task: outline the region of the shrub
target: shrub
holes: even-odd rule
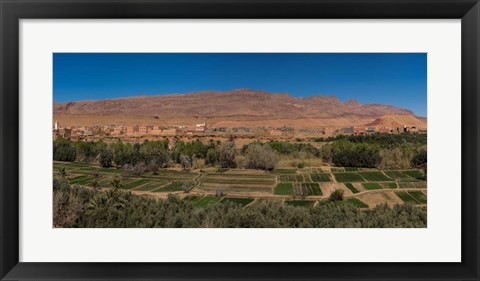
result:
[[[334,189],[336,190],[332,191],[329,197],[329,200],[332,201],[342,201],[344,197],[344,190],[338,189]]]
[[[58,161],[75,161],[76,157],[76,149],[75,147],[70,140],[69,140],[61,138],[56,140],[55,140],[53,144],[53,160]]]
[[[276,162],[276,158],[277,158],[275,153],[271,147],[267,145],[263,146],[257,143],[254,143],[249,145],[245,153],[246,163],[247,168],[267,170],[274,170]]]
[[[380,147],[374,144],[360,143],[354,143],[343,140],[333,143],[332,154],[332,161],[335,165],[343,167],[362,167],[373,168],[378,167],[382,160],[380,153]]]

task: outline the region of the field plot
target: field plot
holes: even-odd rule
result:
[[[346,172],[344,173],[333,173],[337,182],[362,182],[366,181],[357,173],[353,172]]]
[[[427,182],[423,181],[419,182],[414,182],[410,184],[413,184],[415,188],[427,188]]]
[[[404,170],[403,173],[413,178],[420,180],[424,180],[424,174],[419,170]]]
[[[307,195],[316,195],[321,196],[322,194],[322,192],[318,183],[301,183],[301,187],[303,188]]]
[[[421,204],[426,204],[427,202],[427,195],[420,191],[409,191],[408,193],[413,197]]]
[[[405,203],[420,204],[426,204],[427,202],[427,195],[420,191],[403,191],[401,192],[397,192],[397,196],[401,198]]]
[[[389,171],[385,171],[385,174],[391,178],[395,179],[408,178],[409,176],[405,174],[400,171],[394,170],[387,170]]]
[[[359,193],[360,191],[355,188],[352,183],[345,183],[345,185],[351,192],[355,194],[355,193]]]
[[[151,191],[156,192],[172,192],[181,191],[185,190],[182,188],[187,187],[191,187],[193,184],[193,182],[183,181],[175,181],[177,182],[172,182],[166,185],[153,190]]]
[[[415,183],[407,182],[401,182],[397,185],[399,185],[399,188],[416,188],[414,184]]]
[[[330,182],[331,180],[331,179],[328,173],[312,173],[314,174],[310,174],[310,177],[313,182]]]
[[[269,173],[276,174],[295,174],[297,170],[295,169],[276,169],[272,171]]]
[[[130,189],[141,186],[147,183],[151,182],[151,180],[149,179],[140,179],[138,180],[137,180],[130,182],[129,183],[124,185],[125,190],[126,189]]]
[[[383,188],[387,188],[394,189],[398,188],[398,187],[397,183],[393,182],[386,182],[384,183],[380,183],[380,184]]]
[[[409,203],[418,204],[418,201],[407,192],[397,192],[397,196],[401,198],[405,203]]]
[[[233,202],[233,203],[241,205],[243,207],[253,202],[255,200],[251,198],[225,198],[221,200],[222,203]]]
[[[71,184],[85,184],[87,183],[95,177],[84,175],[79,175],[70,179],[69,182]]]
[[[278,175],[278,180],[281,182],[303,182],[304,180],[304,179],[303,175],[299,174],[281,174],[283,175]]]
[[[359,172],[360,176],[364,178],[365,180],[370,181],[391,181],[392,179],[386,176],[381,172]]]
[[[382,190],[382,191],[359,194],[356,198],[367,204],[370,208],[372,208],[380,204],[384,204],[385,203],[389,205],[389,206],[393,206],[397,204],[403,204],[403,201],[396,195],[395,191],[391,190]]]
[[[320,204],[323,205],[331,204],[338,205],[352,205],[359,208],[367,208],[369,207],[367,204],[356,198],[348,198],[341,201],[334,201],[324,200],[320,201]]]
[[[131,190],[140,191],[152,191],[158,189],[163,186],[170,182],[162,181],[152,181],[147,184],[142,185],[131,189]]]
[[[193,201],[193,205],[198,208],[207,208],[210,204],[218,202],[223,198],[211,195],[205,195],[207,196],[200,197]]]
[[[279,195],[292,195],[293,193],[293,183],[278,183],[274,190],[274,194]]]
[[[276,182],[275,180],[275,176],[266,174],[255,174],[257,173],[249,174],[244,173],[232,174],[219,174],[207,174],[200,179],[200,184],[196,189],[210,193],[215,193],[218,189],[227,194],[232,194],[253,195],[262,193],[263,194],[271,194]]]
[[[382,189],[382,185],[381,187],[380,184],[376,183],[362,183],[363,187],[367,190],[371,190]]]
[[[284,203],[288,205],[299,207],[313,207],[316,202],[317,201],[305,200],[286,200]]]
[[[344,191],[344,195],[349,196],[355,194],[350,190],[342,183],[339,183],[329,182],[327,183],[321,183],[319,184],[322,191],[323,196],[326,197],[330,196],[331,192],[332,192],[337,189],[343,190]]]

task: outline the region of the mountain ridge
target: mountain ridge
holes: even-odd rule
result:
[[[409,114],[413,116],[413,112],[407,109],[384,104],[361,104],[353,99],[343,102],[333,95],[321,95],[305,97],[294,97],[284,93],[272,93],[259,90],[237,89],[230,91],[217,91],[211,90],[179,94],[124,97],[120,98],[97,100],[89,100],[55,103],[53,109],[54,114],[122,114],[145,115],[160,115],[165,114],[174,109],[184,113],[185,109],[196,111],[190,114],[201,115],[207,115],[211,112],[217,115],[224,115],[223,110],[219,106],[228,108],[228,114],[235,112],[253,116],[258,115],[283,115],[286,108],[297,116],[314,116],[325,117],[325,113],[332,116],[350,113],[359,115],[380,116],[388,113],[397,114]]]

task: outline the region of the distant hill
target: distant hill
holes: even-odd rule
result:
[[[378,104],[361,104],[353,99],[346,102],[342,102],[332,95],[326,96],[322,95],[303,98],[299,97],[293,97],[284,93],[272,93],[264,91],[247,89],[239,89],[230,91],[204,91],[182,94],[143,96],[101,100],[91,100],[60,103],[54,103],[53,108],[54,118],[60,119],[65,125],[103,125],[138,122],[162,125],[181,122],[189,124],[201,121],[208,121],[211,125],[220,126],[283,126],[306,127],[337,126],[366,124],[387,114],[414,116],[412,111],[394,106]],[[87,124],[80,124],[83,118]]]
[[[427,128],[427,122],[425,118],[417,117],[413,115],[399,115],[389,114],[381,117],[366,125],[376,127],[388,127],[392,128],[396,127],[400,127],[404,125],[409,126],[415,126],[419,128]]]

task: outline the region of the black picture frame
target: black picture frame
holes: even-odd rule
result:
[[[260,0],[175,0],[111,0],[0,0],[1,33],[0,106],[0,269],[0,280],[210,280],[437,280],[479,280],[479,183],[479,56],[479,4],[477,0]],[[19,263],[19,99],[19,19],[51,19],[56,18],[116,19],[125,18],[135,19],[146,18],[287,18],[393,19],[461,19],[462,70],[462,129],[462,171],[461,175],[462,189],[461,201],[462,205],[461,263],[152,263]]]

